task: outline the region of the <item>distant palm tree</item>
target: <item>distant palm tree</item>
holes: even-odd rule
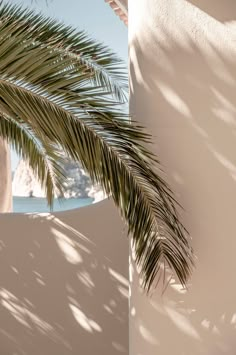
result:
[[[144,287],[148,290],[165,265],[171,267],[178,277],[181,283],[185,284],[191,272],[192,266],[192,254],[186,233],[178,218],[172,193],[161,177],[159,163],[146,146],[152,139],[137,123],[131,123],[129,118],[120,107],[127,99],[127,76],[122,62],[103,45],[92,40],[83,32],[79,32],[54,20],[16,6],[0,3],[0,137],[8,142],[23,159],[27,160],[45,191],[48,202],[52,207],[55,191],[60,191],[63,195],[63,184],[66,178],[66,173],[63,169],[63,151],[66,156],[81,163],[83,168],[88,172],[93,183],[99,183],[107,195],[111,196],[128,224],[128,230],[131,235],[137,263],[141,268],[141,272],[144,282]]]

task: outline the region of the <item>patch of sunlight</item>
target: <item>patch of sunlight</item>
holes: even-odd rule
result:
[[[175,91],[168,86],[163,83],[160,83],[159,81],[159,88],[163,96],[166,100],[173,108],[186,117],[191,117],[191,113],[189,108],[187,105]]]
[[[211,332],[216,335],[220,335],[220,331],[219,330],[216,326],[217,325],[213,325],[213,327],[211,326],[211,322],[209,320],[205,319],[201,322],[202,327],[206,329],[206,330],[210,330],[211,328]]]
[[[116,351],[117,349],[117,351],[122,353],[126,353],[126,349],[120,344],[116,342],[112,342],[112,346],[113,346]]]
[[[25,319],[25,311],[24,307],[22,307],[18,305],[13,303],[13,302],[4,299],[2,300],[1,301],[1,305],[10,312],[10,313],[17,321],[23,325],[28,328],[30,328],[30,326],[26,320]]]
[[[187,289],[185,288],[180,284],[176,284],[174,280],[174,282],[172,285],[170,282],[170,287],[176,291],[181,294],[183,294],[187,293]]]
[[[103,307],[109,314],[113,314],[113,313],[112,309],[108,306],[107,305],[103,305]]]
[[[37,315],[28,309],[27,305],[31,305],[30,301],[25,303],[21,301],[9,291],[5,289],[1,289],[0,292],[1,304],[5,309],[9,311],[12,316],[20,323],[26,327],[31,329],[31,322],[35,328],[41,333],[47,336],[56,341],[58,341],[68,348],[70,348],[70,346],[67,342],[62,339],[61,335],[54,330],[53,326],[42,319]]]
[[[71,310],[74,317],[78,323],[82,328],[88,332],[92,333],[94,330],[101,333],[102,329],[94,320],[88,318],[79,308],[72,304],[69,304],[69,306]]]
[[[206,319],[204,319],[201,323],[202,327],[208,330],[210,327],[210,321]]]
[[[79,249],[88,254],[91,254],[91,251],[87,248],[79,243],[76,243],[79,248]]]
[[[52,231],[55,236],[56,241],[59,247],[63,253],[67,261],[72,264],[77,264],[82,262],[82,258],[78,251],[75,248],[76,246],[74,242],[64,234],[54,228],[51,228]]]
[[[236,313],[234,313],[231,319],[231,324],[236,324]]]
[[[201,340],[201,339],[198,333],[195,329],[190,322],[190,320],[184,315],[170,307],[166,306],[165,305],[165,309],[169,317],[178,329],[189,336],[197,340]]]
[[[216,151],[215,150],[214,148],[209,145],[208,146],[209,148],[212,152],[216,158],[229,172],[231,176],[235,181],[236,179],[236,167],[231,161],[226,158],[221,154]]]
[[[63,229],[67,230],[67,231],[72,233],[78,237],[82,240],[83,240],[91,244],[95,245],[92,241],[85,236],[77,230],[69,225],[61,221],[60,219],[53,216],[50,216],[53,218],[51,218],[55,224]]]
[[[33,272],[37,277],[42,278],[42,275],[38,272],[34,270],[33,271]]]
[[[33,313],[29,311],[27,311],[27,313],[31,320],[40,332],[44,334],[50,333],[54,331],[54,328],[50,324],[43,320],[39,317]]]
[[[76,292],[75,291],[71,285],[70,284],[66,284],[66,290],[70,293],[75,295]]]
[[[88,272],[84,271],[83,271],[77,274],[78,278],[86,287],[91,288],[95,287],[95,285],[91,278],[91,277]]]
[[[129,4],[129,14],[131,14],[132,18],[132,21],[129,21],[129,38],[132,44],[132,40],[133,40],[135,41],[138,37],[139,30],[142,34],[143,32],[143,14],[144,14],[146,9],[143,9],[142,11],[142,6],[141,8],[143,2],[141,1],[138,7],[136,5],[134,0],[134,2],[130,1]],[[130,47],[132,48],[135,46],[131,45]],[[136,14],[134,15],[132,16],[132,14]]]
[[[133,262],[130,256],[129,259],[129,276],[130,284],[132,284],[134,280],[134,271],[135,271],[134,269]]]
[[[48,336],[55,341],[59,342],[65,346],[67,348],[71,350],[71,347],[69,343],[61,337],[61,335],[56,331],[55,330],[53,326],[40,318],[40,317],[29,311],[27,311],[27,314],[29,318],[30,318],[37,330],[43,334]]]
[[[42,279],[38,278],[36,278],[36,280],[40,285],[45,286],[46,284]]]
[[[68,296],[68,300],[72,303],[71,304],[78,306],[76,307],[80,307],[80,305],[76,299],[74,297]]]
[[[1,297],[6,300],[11,300],[16,301],[17,299],[11,292],[5,289],[1,289],[0,292],[0,297]]]
[[[95,331],[100,332],[102,331],[101,327],[97,324],[99,323],[97,323],[93,320],[90,320],[89,322],[91,327],[95,330]]]
[[[138,265],[135,261],[136,257],[135,254],[135,250],[134,245],[131,245],[130,251],[129,262],[129,272],[130,282],[131,284],[134,280],[135,274],[136,274],[140,275],[141,271],[141,264]]]
[[[231,31],[235,31],[236,34],[236,21],[234,20],[230,20],[232,21],[228,21],[224,22],[224,25]]]
[[[33,271],[33,272],[36,276],[36,280],[40,285],[45,286],[46,284],[43,280],[43,278],[41,274],[36,271]]]
[[[127,288],[121,287],[123,286],[118,286],[118,290],[121,294],[123,296],[126,298],[130,297],[129,296],[129,289]]]
[[[150,344],[155,345],[159,345],[159,342],[153,334],[147,329],[142,325],[140,325],[139,328],[140,335],[142,336],[144,340],[148,342]]]
[[[11,266],[11,268],[14,273],[19,274],[19,273],[18,269],[13,266]]]
[[[235,116],[236,110],[235,105],[234,105],[224,96],[217,90],[213,87],[211,87],[211,89],[216,97],[217,101],[217,107],[213,107],[212,111],[218,118],[227,123],[235,126],[236,122],[235,121]]]
[[[131,311],[130,313],[133,318],[136,314],[136,310],[134,306],[133,308],[132,306]]]
[[[129,287],[129,283],[127,279],[119,273],[114,270],[110,268],[108,268],[108,270],[111,276],[112,276],[118,281],[124,285],[124,286]]]
[[[29,305],[31,308],[35,308],[35,307],[31,301],[29,299],[25,298],[24,299],[25,303]]]

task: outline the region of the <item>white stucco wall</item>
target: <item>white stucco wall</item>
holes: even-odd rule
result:
[[[148,299],[139,289],[136,274],[131,288],[130,355],[234,355],[236,351],[236,285],[235,281],[236,259],[236,112],[236,28],[233,22],[236,18],[236,0],[129,0],[129,26],[131,111],[136,119],[144,123],[155,136],[157,144],[155,150],[163,164],[171,186],[186,211],[183,215],[183,220],[193,239],[193,246],[197,256],[196,269],[190,282],[188,293],[182,291],[177,282],[172,281],[166,292],[162,295],[159,289]]]
[[[9,355],[89,355],[93,354],[112,355],[128,354],[128,243],[124,226],[117,211],[111,201],[105,201],[76,210],[52,214],[0,214],[0,354]]]

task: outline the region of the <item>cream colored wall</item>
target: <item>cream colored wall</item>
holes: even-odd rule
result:
[[[130,355],[137,355],[234,355],[236,351],[236,280],[235,276],[236,264],[236,191],[236,25],[236,0],[194,0],[190,1],[178,0],[129,0],[129,31],[131,91],[131,111],[137,119],[146,125],[156,137],[156,151],[162,162],[169,179],[170,184],[184,208],[183,220],[193,239],[192,243],[197,256],[196,269],[190,283],[188,292],[182,291],[177,282],[172,281],[164,295],[158,290],[148,299],[137,287],[137,276],[134,272],[131,290],[130,340]]]
[[[124,227],[118,213],[112,203],[108,201],[103,202],[76,210],[52,214],[0,214],[0,354],[9,355],[90,355],[94,354],[111,355],[128,354],[128,283],[127,279],[128,267],[128,244]]]

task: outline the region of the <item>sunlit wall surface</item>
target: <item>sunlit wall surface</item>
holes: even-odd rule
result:
[[[97,204],[72,211],[50,214],[0,214],[0,318],[0,346],[2,354],[37,355],[47,354],[54,355],[75,355],[82,354],[87,355],[94,354],[113,355],[128,354],[128,248],[126,234],[119,216],[113,205],[106,200]]]
[[[235,301],[236,297],[235,274],[236,231],[235,222],[236,200],[236,106],[235,94],[236,90],[236,4],[234,0],[190,0],[129,0],[130,89],[131,111],[155,135],[156,143],[155,151],[160,159],[167,174],[169,182],[184,210],[182,214],[182,219],[192,238],[192,243],[197,256],[196,267],[187,292],[172,278],[166,277],[170,285],[162,295],[162,283],[148,299],[138,288],[137,274],[132,273],[130,331],[130,355],[218,355],[223,354],[234,355],[236,347],[236,312]]]

